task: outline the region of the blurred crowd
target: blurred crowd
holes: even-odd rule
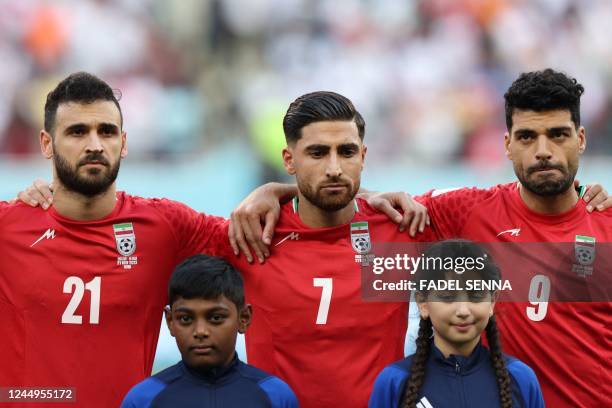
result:
[[[575,76],[586,88],[582,106],[583,124],[587,127],[588,154],[612,155],[612,116],[609,111],[612,101],[612,1],[600,0],[232,0],[0,0],[0,154],[27,156],[38,152],[38,132],[41,127],[45,95],[68,73],[83,70],[96,74],[119,90],[133,160],[180,160],[183,155],[204,152],[228,141],[244,140],[270,169],[279,167],[279,148],[284,145],[281,122],[288,104],[298,95],[315,90],[334,90],[351,98],[366,119],[366,141],[369,146],[369,163],[405,160],[435,165],[463,160],[478,166],[497,167],[503,159],[502,139],[504,131],[503,94],[518,73],[550,66]]]

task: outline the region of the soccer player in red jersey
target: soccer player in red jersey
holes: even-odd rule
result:
[[[283,122],[287,146],[282,152],[287,173],[297,178],[298,196],[282,206],[271,247],[271,255],[264,264],[254,265],[240,264],[238,268],[243,274],[248,302],[252,304],[254,317],[250,330],[246,335],[247,356],[249,362],[282,378],[296,391],[301,407],[365,407],[377,373],[388,364],[402,357],[407,323],[407,303],[363,302],[361,294],[361,278],[360,263],[368,254],[372,242],[411,242],[409,235],[402,233],[388,217],[370,207],[364,200],[354,198],[359,189],[366,150],[363,140],[365,123],[348,98],[331,92],[316,92],[298,97],[289,107]],[[429,228],[418,238],[425,241],[435,239]]]
[[[460,237],[483,242],[562,242],[580,245],[586,240],[593,243],[596,252],[598,243],[612,243],[612,211],[587,212],[585,203],[573,187],[580,156],[586,148],[586,131],[580,124],[580,98],[584,90],[576,80],[558,72],[547,70],[522,74],[505,93],[507,132],[505,136],[506,155],[513,163],[515,173],[519,181],[486,189],[466,188],[445,192],[432,192],[425,199],[431,219],[442,238]],[[607,302],[549,302],[542,297],[538,303],[498,303],[498,319],[506,352],[519,358],[534,368],[542,387],[546,404],[552,407],[612,407],[612,305]],[[611,273],[599,270],[594,273]]]
[[[100,79],[85,73],[77,73],[66,78],[48,95],[45,107],[45,127],[39,136],[44,157],[53,160],[54,185],[53,206],[47,211],[20,203],[0,202],[0,322],[4,334],[0,338],[0,387],[73,387],[78,407],[117,407],[130,387],[150,375],[156,347],[168,278],[174,267],[186,257],[199,253],[216,254],[227,251],[227,227],[226,219],[198,213],[182,204],[164,199],[144,199],[116,191],[115,182],[121,161],[127,154],[126,134],[123,130],[121,109],[112,89]]]

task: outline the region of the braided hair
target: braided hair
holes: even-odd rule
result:
[[[431,352],[431,338],[433,334],[433,326],[430,318],[421,318],[419,326],[418,336],[416,340],[416,351],[412,359],[409,377],[404,388],[402,403],[403,408],[416,408],[419,392],[424,382],[426,363]],[[490,257],[476,244],[470,241],[456,239],[439,242],[433,245],[424,253],[425,257],[453,258],[454,259],[470,257],[474,259],[480,257],[485,259],[484,268],[478,272],[483,279],[500,279],[501,275],[499,270]],[[503,357],[500,339],[495,317],[491,316],[485,330],[490,351],[490,360],[494,370],[499,391],[500,402],[502,408],[512,408],[512,397],[510,383],[510,377]],[[417,274],[417,279],[428,281],[433,280],[446,280],[447,269],[434,267],[429,269],[424,268]],[[416,295],[422,299],[427,299],[428,291],[419,291]]]

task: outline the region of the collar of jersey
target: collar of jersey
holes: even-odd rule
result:
[[[520,183],[517,182],[511,192],[512,201],[520,208],[522,213],[526,215],[527,217],[542,223],[551,224],[558,224],[581,219],[580,214],[582,213],[587,214],[586,209],[586,203],[581,198],[585,192],[580,191],[578,201],[575,206],[563,213],[559,214],[544,214],[536,212],[529,208],[522,199],[520,195]]]
[[[117,192],[116,195],[117,199],[114,208],[112,212],[106,216],[100,219],[85,221],[76,220],[63,216],[57,212],[54,206],[50,206],[47,212],[54,218],[58,221],[62,223],[89,225],[100,223],[104,223],[111,219],[115,218],[120,212],[124,204],[125,200],[125,192]]]
[[[459,365],[461,374],[467,374],[479,368],[479,366],[488,360],[488,352],[480,342],[476,346],[469,356],[455,355],[451,354],[447,359],[444,355],[435,345],[432,338],[430,346],[431,348],[430,361],[431,361],[445,371],[456,373],[456,366]]]
[[[198,381],[201,381],[209,383],[218,383],[227,382],[231,380],[237,372],[237,368],[240,363],[240,361],[235,353],[233,360],[226,367],[218,368],[214,368],[206,372],[199,371],[189,368],[182,360],[180,363],[184,371],[192,378]]]

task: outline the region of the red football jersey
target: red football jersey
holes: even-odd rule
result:
[[[163,306],[167,303],[167,282],[175,266],[185,257],[202,252],[212,254],[219,253],[219,247],[227,245],[224,219],[198,213],[182,204],[164,199],[145,199],[118,193],[116,207],[110,215],[97,221],[79,222],[61,217],[53,207],[46,211],[21,204],[1,204],[0,209],[0,324],[3,333],[0,337],[0,386],[72,387],[76,388],[76,407],[117,407],[126,393],[132,386],[151,374]]]
[[[249,363],[283,379],[295,390],[302,407],[366,407],[375,378],[385,366],[402,358],[407,325],[407,303],[364,302],[361,295],[361,268],[356,259],[367,250],[368,243],[401,242],[414,242],[407,233],[400,233],[397,226],[386,216],[369,207],[365,201],[358,199],[356,213],[351,223],[329,228],[311,228],[302,223],[293,202],[283,205],[280,218],[271,247],[271,257],[262,265],[250,265],[241,260],[237,266],[243,274],[248,302],[253,305],[253,322],[246,334],[247,355]],[[419,236],[419,240],[432,242],[435,238],[429,229]]]
[[[546,404],[552,407],[612,407],[612,304],[607,302],[549,302],[537,304],[526,302],[498,303],[496,311],[505,352],[517,357],[535,370],[542,388]],[[459,237],[479,242],[559,242],[574,243],[579,235],[607,245],[612,241],[612,211],[587,213],[584,201],[580,200],[573,209],[561,215],[544,215],[534,212],[527,207],[520,197],[519,184],[515,182],[486,189],[465,188],[443,192],[429,193],[422,197],[437,230],[443,238],[454,238]],[[534,259],[539,254],[530,254]]]

